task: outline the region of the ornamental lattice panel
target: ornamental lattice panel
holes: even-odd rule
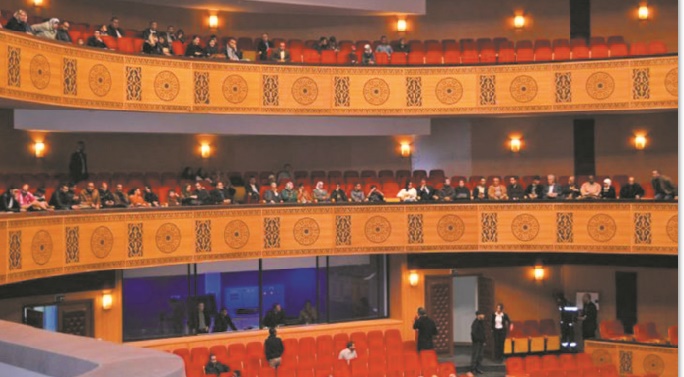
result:
[[[452,287],[453,285],[451,276],[439,277],[428,277],[426,279],[426,308],[429,317],[433,319],[437,327],[438,334],[433,338],[436,353],[445,353],[452,354],[453,350],[453,318]]]

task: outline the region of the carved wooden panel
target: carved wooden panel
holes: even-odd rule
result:
[[[438,333],[433,340],[436,353],[453,354],[453,280],[452,276],[426,276],[425,281],[425,294],[426,300],[425,307],[429,316],[436,324]]]

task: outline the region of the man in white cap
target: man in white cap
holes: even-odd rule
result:
[[[56,18],[51,18],[50,20],[42,23],[32,25],[31,28],[34,34],[39,37],[55,40],[57,35],[58,28],[60,23],[60,20]]]
[[[365,44],[364,46],[364,50],[362,54],[362,59],[361,61],[363,65],[374,65],[375,63],[375,57],[370,44]]]

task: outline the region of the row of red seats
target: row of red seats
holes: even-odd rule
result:
[[[613,320],[604,320],[599,323],[599,331],[602,339],[625,341],[634,341],[642,343],[668,343],[672,345],[678,345],[678,325],[673,325],[668,328],[668,335],[667,339],[661,336],[657,331],[655,323],[651,322],[643,323],[638,323],[633,326],[633,335],[626,334],[623,323],[618,319]]]
[[[555,321],[551,319],[543,319],[539,321],[535,320],[517,321],[512,321],[512,329],[508,333],[504,346],[504,354],[525,354],[529,352],[535,353],[540,352],[550,352],[560,350],[560,337],[555,325]]]
[[[614,364],[596,365],[590,355],[585,353],[573,354],[549,355],[539,356],[533,355],[525,357],[509,357],[506,361],[506,375],[513,377],[618,377],[617,369]]]

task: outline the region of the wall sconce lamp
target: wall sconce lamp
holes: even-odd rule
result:
[[[520,152],[522,146],[522,142],[520,137],[511,137],[510,142],[510,148],[511,152],[516,153]]]
[[[544,267],[541,263],[537,263],[534,267],[533,274],[535,282],[536,281],[543,281],[545,277],[545,271]]]
[[[212,30],[216,30],[218,27],[218,16],[216,15],[210,15],[208,20],[209,28]]]
[[[647,144],[647,139],[645,135],[641,134],[635,136],[634,143],[636,149],[639,150],[644,150]]]
[[[211,147],[209,144],[203,143],[205,144],[201,144],[200,149],[200,154],[202,158],[206,159],[210,157],[211,153]]]
[[[36,6],[37,8],[43,6],[44,2],[43,0],[33,0],[32,2],[35,8]]]
[[[34,149],[35,157],[38,158],[43,158],[45,154],[45,149],[46,147],[44,142],[35,142],[33,147]]]
[[[415,271],[411,271],[408,276],[409,284],[411,287],[415,287],[418,285],[419,281],[419,276],[417,272]]]
[[[404,19],[399,19],[397,22],[397,31],[400,32],[405,32],[407,29],[407,21]]]
[[[405,158],[410,157],[412,152],[411,147],[411,145],[407,142],[402,142],[400,145],[400,152],[401,156]]]
[[[106,291],[102,293],[102,308],[105,310],[109,310],[112,308],[113,302],[113,297],[111,293],[112,292]]]
[[[526,18],[522,15],[517,15],[514,17],[513,24],[515,29],[520,30],[524,28],[526,23]]]
[[[649,15],[650,11],[648,6],[645,2],[639,6],[638,11],[638,19],[641,21],[646,21],[649,19]]]

